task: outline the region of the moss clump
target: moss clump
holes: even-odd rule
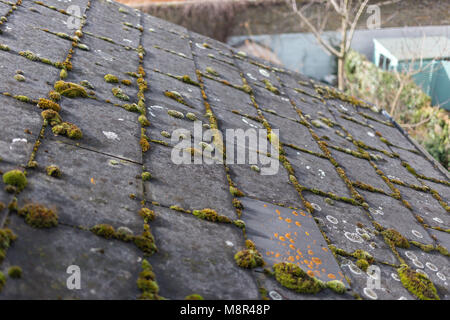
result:
[[[244,221],[240,220],[235,220],[234,219],[233,224],[239,228],[244,229],[245,229],[246,225]]]
[[[123,85],[130,86],[132,82],[130,81],[132,80],[125,79],[123,80],[121,80],[121,82]]]
[[[69,98],[85,97],[89,96],[88,95],[84,87],[80,85],[74,83],[68,82],[62,81],[64,80],[58,80],[54,85],[54,89],[60,94]]]
[[[224,216],[219,215],[215,210],[208,208],[204,208],[206,209],[198,210],[193,210],[192,214],[198,218],[209,221],[214,222],[230,222],[230,219]]]
[[[154,211],[147,208],[141,208],[139,211],[139,215],[144,218],[146,222],[151,221],[153,221],[156,217],[156,215]]]
[[[145,254],[150,255],[158,251],[157,250],[157,249],[154,238],[150,231],[150,228],[148,224],[144,224],[144,230],[143,234],[134,238],[134,242],[137,247],[145,253]]]
[[[206,70],[206,72],[214,76],[218,77],[219,75],[219,74],[216,70],[211,67],[207,67]]]
[[[7,185],[13,186],[17,188],[20,191],[24,189],[27,185],[27,179],[25,175],[22,171],[18,170],[12,170],[3,174],[3,182]]]
[[[280,91],[274,86],[272,84],[269,80],[265,79],[261,81],[265,84],[266,89],[275,94],[278,95],[280,94]]]
[[[253,90],[252,89],[248,84],[244,84],[241,88],[240,86],[240,89],[248,94],[252,94]]]
[[[23,82],[27,79],[22,75],[20,74],[16,74],[14,77],[15,80],[19,82]]]
[[[162,298],[158,295],[159,287],[156,281],[156,277],[149,262],[144,259],[141,265],[142,269],[137,280],[137,285],[139,289],[140,289],[142,293],[139,299],[150,300],[159,300]]]
[[[6,228],[4,229],[0,229],[0,263],[3,262],[4,258],[5,258],[7,249],[9,248],[11,244],[17,237],[10,229]]]
[[[337,280],[334,280],[326,282],[326,287],[339,294],[344,294],[346,291],[347,290],[344,283],[341,281]]]
[[[192,294],[187,296],[186,295],[185,300],[204,300],[204,299],[201,295],[197,294]]]
[[[77,126],[71,123],[67,122],[61,122],[63,123],[57,125],[52,128],[53,133],[57,135],[64,135],[72,139],[80,139],[83,137],[82,132]]]
[[[142,152],[146,152],[150,149],[150,145],[146,137],[144,136],[142,136],[140,140],[140,147],[141,145]]]
[[[435,287],[433,283],[423,274],[410,269],[407,265],[403,264],[397,270],[401,281],[404,287],[418,298],[422,300],[440,300]]]
[[[4,274],[0,271],[0,293],[6,283],[6,278]]]
[[[265,263],[262,256],[257,250],[254,244],[251,240],[247,240],[246,245],[247,249],[240,251],[235,254],[234,258],[238,266],[242,268],[250,269],[264,266]]]
[[[59,104],[51,100],[43,98],[40,98],[38,102],[38,107],[45,110],[48,109],[55,110],[53,111],[60,112],[61,108]]]
[[[57,102],[58,100],[59,102],[61,98],[61,94],[53,90],[51,90],[48,94],[48,96],[51,100]]]
[[[108,239],[115,237],[116,232],[115,231],[114,227],[110,226],[112,225],[104,224],[99,224],[94,226],[89,230],[98,236]]]
[[[358,261],[357,259],[356,266],[359,268],[364,271],[367,271],[368,268],[370,264],[369,264],[367,260],[363,259],[359,259]]]
[[[22,271],[21,267],[17,266],[11,266],[8,270],[8,276],[11,278],[15,278],[15,279],[23,277],[22,276]]]
[[[292,263],[278,263],[273,266],[274,272],[275,277],[278,282],[285,287],[295,291],[299,293],[307,293],[314,294],[319,292],[325,288],[325,284],[321,281],[314,277],[310,276],[299,267]]]
[[[48,176],[54,177],[57,178],[61,177],[62,173],[58,166],[54,165],[49,165],[51,166],[46,167],[46,171]]]
[[[104,80],[108,83],[117,83],[119,82],[118,78],[114,75],[110,74],[107,74],[104,76]]]
[[[129,96],[124,93],[122,89],[118,87],[115,87],[111,89],[114,96],[119,99],[124,101],[128,101],[130,100]]]
[[[62,69],[60,72],[60,79],[66,79],[68,75],[67,71],[65,70],[67,69]]]
[[[230,186],[229,190],[232,195],[236,197],[243,197],[244,195],[244,193],[237,188],[233,186]]]
[[[40,204],[34,203],[29,203],[19,210],[19,215],[25,217],[25,222],[31,226],[37,228],[49,228],[54,227],[58,225],[58,216],[55,210],[50,209]]]
[[[171,138],[171,134],[169,132],[165,131],[161,131],[161,133],[160,133],[163,137],[170,138]]]
[[[411,247],[409,242],[402,234],[397,231],[393,229],[388,229],[384,231],[383,230],[382,235],[389,240],[397,247],[403,248],[407,248]]]
[[[150,172],[143,172],[141,176],[143,181],[147,181],[150,180],[152,176]]]
[[[58,125],[62,123],[62,120],[58,113],[59,112],[53,111],[55,110],[47,109],[49,110],[44,110],[41,114],[42,118],[45,120],[52,126]]]
[[[167,111],[168,115],[169,115],[175,118],[182,119],[184,118],[184,114],[181,112],[174,110],[169,110]]]
[[[186,114],[186,118],[192,121],[196,121],[197,119],[196,115],[193,113],[190,112]]]
[[[179,79],[185,83],[198,86],[199,84],[191,79],[188,75],[184,75]]]
[[[350,255],[359,260],[362,259],[366,260],[369,264],[371,264],[375,262],[375,261],[372,255],[370,254],[366,251],[359,249],[357,250],[356,250]]]
[[[150,122],[145,115],[140,115],[138,119],[139,122],[143,127],[151,125],[150,124]]]

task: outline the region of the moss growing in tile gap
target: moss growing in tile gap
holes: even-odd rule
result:
[[[118,77],[114,75],[110,74],[107,74],[104,76],[104,80],[108,83],[118,83],[119,81]]]
[[[144,219],[145,223],[148,223],[150,221],[154,221],[156,217],[156,215],[154,211],[148,208],[144,207],[139,210],[139,215]]]
[[[353,186],[358,188],[364,190],[368,191],[382,194],[387,195],[387,194],[384,190],[377,188],[365,183],[359,181],[355,181],[351,183],[353,184]]]
[[[67,122],[63,122],[60,124],[56,124],[58,125],[53,126],[52,130],[55,135],[62,135],[66,136],[71,139],[81,139],[83,136],[81,129],[79,128],[74,124]]]
[[[114,96],[119,99],[125,101],[129,101],[130,99],[128,95],[124,93],[122,89],[119,87],[115,87],[111,89],[111,90]]]
[[[192,213],[195,216],[200,219],[206,220],[212,222],[216,222],[229,223],[233,222],[228,217],[220,215],[214,210],[209,208],[204,208],[206,209],[198,210],[193,210]]]
[[[38,107],[45,110],[48,109],[55,110],[53,111],[60,112],[61,108],[59,104],[51,100],[43,98],[40,98],[38,102]]]
[[[158,295],[159,291],[159,287],[156,281],[156,277],[150,264],[146,259],[144,259],[141,266],[142,270],[139,274],[137,281],[137,286],[141,292],[141,294],[138,298],[141,300],[163,300],[163,298]]]
[[[185,209],[177,205],[171,205],[173,206],[168,207],[172,210],[185,213],[190,214],[192,213],[192,211]]]
[[[169,98],[178,102],[189,107],[191,107],[185,100],[179,92],[175,91],[166,91],[168,90],[164,91],[164,95]]]
[[[403,248],[407,248],[411,247],[409,242],[401,233],[396,230],[392,229],[389,229],[385,230],[381,233],[384,237],[390,241],[397,247]]]
[[[401,282],[405,288],[419,299],[422,300],[440,300],[436,289],[434,285],[429,278],[425,275],[417,272],[413,270],[405,264],[403,264],[397,269]]]
[[[261,254],[259,253],[254,244],[251,240],[246,240],[246,245],[247,249],[242,250],[236,253],[234,257],[236,263],[239,267],[248,269],[252,269],[258,267],[262,267],[266,264],[265,263]]]
[[[156,252],[158,251],[155,242],[153,235],[151,234],[150,227],[146,222],[144,225],[144,231],[142,235],[134,237],[134,242],[137,247],[147,255],[151,255]]]
[[[88,97],[86,90],[83,86],[73,83],[60,80],[61,81],[57,81],[54,85],[54,89],[59,93],[64,96],[71,98],[84,97]]]
[[[204,300],[204,299],[201,295],[197,294],[192,294],[187,296],[183,299],[186,300]]]
[[[299,267],[294,264],[290,263],[283,263],[278,263],[273,266],[274,274],[277,281],[283,286],[296,292],[301,293],[315,294],[323,290],[327,285],[315,277],[309,275],[305,272]]]
[[[115,229],[111,225],[105,224],[98,224],[94,226],[89,230],[98,236],[108,239],[115,237],[115,233],[116,233]]]
[[[54,165],[51,165],[46,167],[46,171],[47,175],[52,177],[59,178],[62,176],[62,173],[58,166]]]
[[[7,228],[2,228],[4,229],[0,229],[0,263],[3,262],[4,258],[6,257],[6,253],[8,249],[12,243],[14,241],[18,238],[17,237],[13,232],[12,230]]]
[[[18,211],[19,216],[25,217],[25,222],[31,226],[37,228],[47,228],[56,227],[58,224],[58,216],[55,209],[48,208],[43,205],[36,203],[28,203]]]

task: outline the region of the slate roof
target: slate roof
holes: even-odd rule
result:
[[[428,297],[434,297],[429,283],[417,274],[426,273],[441,299],[449,299],[449,214],[450,186],[448,174],[375,107],[326,87],[303,76],[236,52],[229,46],[111,1],[96,0],[46,1],[18,1],[14,3],[0,0],[0,120],[0,170],[2,174],[18,169],[25,172],[28,184],[23,190],[0,181],[0,228],[3,233],[0,244],[0,268],[6,280],[0,293],[0,299],[121,299],[152,298],[181,299],[196,293],[208,299],[415,299],[424,295],[415,289],[412,280],[422,279]],[[280,170],[274,175],[263,175],[248,164],[176,165],[171,161],[172,142],[163,131],[170,133],[179,128],[193,130],[194,122],[186,118],[171,117],[169,110],[193,114],[202,122],[223,132],[227,129],[280,129]],[[327,288],[315,294],[297,292],[284,286],[283,279],[272,272],[273,263],[292,263],[320,281],[341,280],[345,285],[347,292],[341,295]],[[248,269],[239,267],[234,258],[237,252],[245,249],[246,239],[251,240],[265,261],[265,266]],[[37,202],[43,206],[36,216],[43,219],[58,213],[58,225],[48,228],[37,228],[32,211],[25,208]],[[79,265],[81,273],[81,290],[69,290],[66,285],[69,265]],[[364,259],[380,269],[380,287],[370,289],[371,276],[364,272]],[[60,120],[43,119],[42,110],[49,107],[49,92],[60,108]],[[68,9],[69,5],[79,6],[82,22],[79,29],[68,30],[76,12]],[[70,136],[61,122],[82,132],[82,137]],[[12,265],[22,268],[21,279],[7,274]],[[85,89],[62,90],[58,85],[83,84]],[[410,278],[400,279],[398,269],[405,264]],[[48,175],[47,167],[58,166],[62,175]],[[108,74],[116,75],[120,83],[109,83],[103,78]],[[7,227],[18,237],[14,240],[4,236]],[[54,92],[56,88],[64,94],[59,102]],[[122,95],[113,95],[113,88],[120,88]],[[219,216],[209,211],[193,211],[212,208]]]

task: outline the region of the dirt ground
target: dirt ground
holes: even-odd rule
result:
[[[254,3],[240,3],[225,1],[218,1],[212,2],[206,1],[202,3],[186,4],[190,1],[176,5],[158,4],[142,4],[144,0],[121,0],[130,5],[135,1],[135,6],[144,11],[153,15],[184,26],[199,33],[224,41],[230,36],[237,35],[304,32],[308,30],[292,12],[291,8],[282,0],[278,1],[270,0],[261,1]],[[450,25],[450,0],[408,0],[378,1],[372,0],[370,4],[386,3],[380,7],[381,19],[381,27],[393,27],[439,25]],[[339,28],[340,22],[337,15],[332,11],[325,29],[330,30],[335,30]],[[323,17],[323,5],[313,5],[305,12],[309,15],[315,14],[319,17]],[[361,17],[357,29],[367,29],[367,19],[371,15],[367,13]],[[299,0],[297,5],[301,6],[309,2]]]

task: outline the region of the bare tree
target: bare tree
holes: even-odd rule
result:
[[[296,0],[286,0],[289,5],[291,5],[294,12],[313,34],[321,46],[328,52],[337,58],[338,64],[338,87],[340,90],[344,90],[345,77],[344,69],[345,59],[350,47],[351,42],[353,38],[356,27],[360,18],[368,4],[369,0],[310,0],[309,4],[299,8]],[[328,17],[329,8],[335,11],[340,19],[341,25],[340,29],[341,37],[339,48],[337,48],[324,37],[323,33]],[[316,23],[312,22],[312,17],[307,17],[304,11],[312,4],[319,4],[325,6],[325,15],[321,20]]]

